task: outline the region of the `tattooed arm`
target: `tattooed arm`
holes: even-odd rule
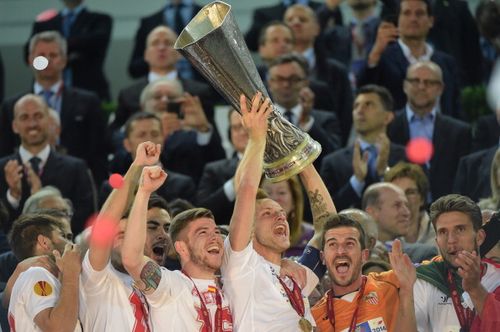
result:
[[[300,174],[301,179],[306,189],[311,207],[313,217],[314,235],[307,245],[320,250],[322,231],[326,218],[329,214],[336,213],[336,209],[332,199],[323,181],[314,166],[311,164],[303,170]]]
[[[165,181],[167,174],[158,166],[144,167],[139,183],[139,187],[132,206],[128,221],[122,248],[122,261],[125,268],[134,280],[137,287],[145,293],[151,293],[157,288],[161,276],[160,267],[148,257],[144,256],[144,246],[146,241],[147,227],[147,219],[148,201],[151,193],[158,189]]]

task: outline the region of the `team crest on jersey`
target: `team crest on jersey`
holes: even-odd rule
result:
[[[52,286],[49,282],[45,281],[40,281],[36,282],[33,288],[34,293],[39,296],[46,297],[44,296],[49,296],[51,295],[53,291],[53,287]]]
[[[373,305],[377,305],[379,302],[378,297],[376,293],[377,292],[371,292],[364,296],[364,300],[369,303]]]

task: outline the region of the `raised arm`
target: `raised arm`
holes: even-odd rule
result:
[[[139,187],[129,216],[123,244],[122,249],[122,261],[125,268],[132,277],[139,289],[146,293],[154,291],[158,286],[161,274],[159,265],[144,255],[144,246],[146,241],[147,225],[147,218],[148,202],[152,192],[156,191],[164,182],[168,175],[158,166],[151,166],[143,169],[139,183]]]
[[[309,242],[308,245],[320,250],[321,240],[321,233],[326,217],[327,216],[332,213],[336,213],[336,209],[333,201],[323,181],[314,166],[310,163],[300,174],[301,179],[307,192],[312,211],[314,231],[314,235]]]
[[[81,261],[79,249],[77,245],[67,244],[62,257],[58,251],[54,249],[54,255],[56,258],[56,263],[60,271],[61,289],[57,303],[54,307],[47,308],[39,312],[34,318],[34,323],[43,331],[74,331],[77,323],[79,306],[79,277],[81,269]]]
[[[249,136],[249,140],[243,156],[240,162],[235,175],[236,198],[234,211],[230,223],[229,240],[233,251],[242,251],[248,244],[251,238],[251,234],[256,202],[256,197],[262,172],[267,129],[268,125],[268,117],[272,109],[269,98],[262,102],[262,95],[259,91],[253,98],[251,109],[249,111],[246,102],[246,98],[243,94],[240,98],[240,103],[243,125],[247,131]]]
[[[161,150],[161,146],[150,142],[142,142],[137,148],[135,159],[124,177],[124,182],[121,187],[112,191],[103,205],[93,227],[93,232],[105,232],[111,228],[117,227],[118,224],[124,213],[131,202],[143,167],[156,164],[158,161]],[[112,239],[105,239],[108,241],[90,241],[89,252],[89,259],[93,269],[99,271],[103,270],[109,261],[112,247]]]

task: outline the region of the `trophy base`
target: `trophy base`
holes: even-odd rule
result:
[[[321,145],[310,137],[309,135],[305,134],[306,136],[303,142],[289,155],[279,160],[269,163],[264,162],[264,171],[266,178],[272,182],[280,182],[300,173],[303,169],[314,161],[318,157],[322,150]]]

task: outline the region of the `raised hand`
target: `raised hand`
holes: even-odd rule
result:
[[[399,35],[398,29],[393,23],[382,21],[379,25],[377,32],[377,36],[373,47],[369,55],[368,61],[369,65],[376,65],[380,59],[381,56],[384,51],[389,43],[398,39]]]
[[[136,152],[136,156],[134,161],[134,165],[139,166],[151,166],[157,164],[158,162],[161,151],[161,144],[155,144],[149,141],[145,141],[147,142],[140,143],[137,148]]]
[[[369,155],[368,151],[365,151],[361,156],[361,151],[360,144],[359,140],[356,140],[354,144],[353,157],[352,163],[353,167],[353,171],[355,176],[358,181],[362,182],[365,180],[368,170],[368,161]]]
[[[167,173],[159,166],[150,166],[144,168],[142,172],[139,186],[139,190],[147,193],[151,193],[155,191],[163,184],[167,177]]]
[[[246,103],[246,97],[243,95],[240,96],[240,103],[242,118],[242,123],[249,135],[250,139],[256,140],[260,138],[264,138],[265,139],[267,131],[268,125],[268,117],[272,110],[270,98],[266,98],[266,100],[262,101],[262,93],[258,91],[252,100],[251,110],[249,110]]]
[[[455,261],[458,266],[458,273],[462,280],[462,286],[464,290],[468,292],[473,291],[478,287],[481,287],[480,281],[481,279],[481,261],[479,255],[474,251],[471,253],[464,250],[459,253]]]
[[[408,256],[402,252],[402,246],[400,240],[394,240],[391,252],[389,254],[389,259],[393,270],[395,274],[398,278],[400,285],[400,289],[409,292],[413,292],[413,286],[416,281],[416,269]]]
[[[22,194],[22,186],[21,182],[23,175],[23,165],[20,165],[17,160],[9,160],[6,164],[4,168],[5,179],[8,185],[11,195],[16,199],[20,199]]]
[[[53,249],[53,256],[54,254],[56,264],[63,277],[69,277],[73,278],[76,277],[77,279],[81,271],[81,259],[80,250],[79,246],[74,244],[68,243],[65,247],[63,254],[61,255],[59,251]]]
[[[209,124],[201,103],[200,99],[196,96],[192,96],[188,93],[185,93],[183,97],[182,106],[182,113],[184,114],[184,118],[181,122],[183,127],[191,128],[202,132],[206,132],[210,129]]]

